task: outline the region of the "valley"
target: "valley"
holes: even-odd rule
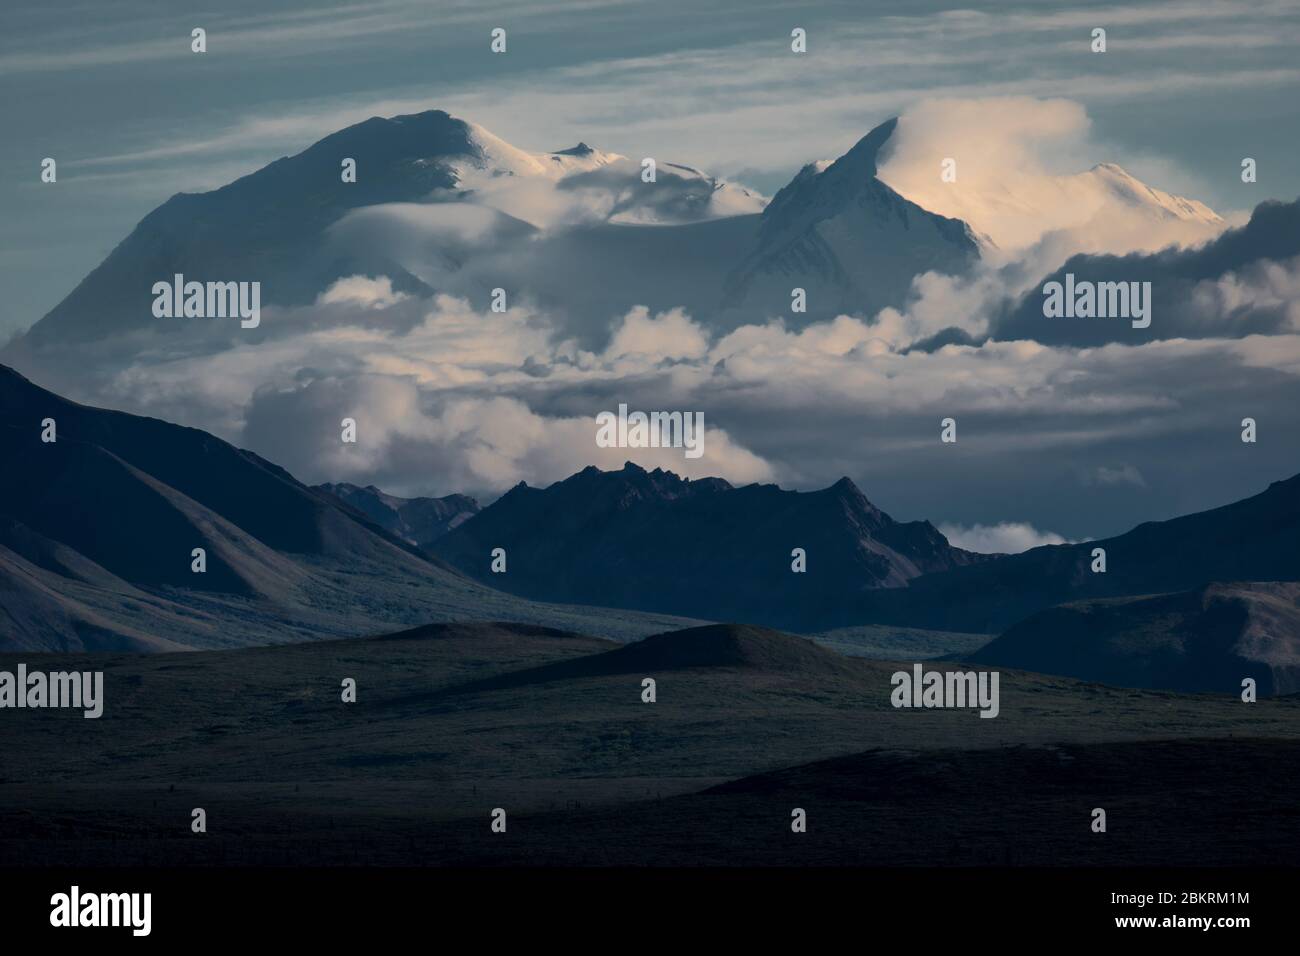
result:
[[[29,666],[95,667],[104,671],[104,716],[88,722],[78,712],[10,711],[0,721],[0,863],[193,865],[198,863],[633,865],[734,864],[1117,863],[1148,851],[1147,863],[1185,861],[1194,846],[1203,863],[1277,857],[1300,848],[1300,828],[1287,796],[1300,778],[1300,701],[1292,696],[1245,704],[1235,697],[1130,690],[1003,670],[1000,715],[990,721],[969,709],[897,709],[890,704],[891,674],[909,665],[848,658],[792,635],[723,625],[668,633],[631,646],[528,625],[433,625],[385,637],[176,655],[23,655]],[[1107,806],[1112,833],[1089,834],[1088,812]],[[1209,822],[1228,813],[1253,822],[1243,831],[1215,831]],[[807,841],[788,830],[794,806],[809,810]],[[488,813],[499,806],[510,814],[507,834],[491,834]],[[208,833],[190,833],[190,810],[207,810]],[[657,702],[642,703],[641,679],[657,679]],[[356,680],[356,703],[341,701],[340,681]]]

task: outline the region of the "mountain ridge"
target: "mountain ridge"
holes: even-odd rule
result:
[[[1206,510],[1159,521],[1148,521],[1113,537],[1072,544],[1046,545],[975,566],[926,575],[911,582],[906,593],[867,595],[855,611],[858,615],[875,622],[997,634],[1031,614],[1060,604],[1081,600],[1181,592],[1215,582],[1300,580],[1300,555],[1293,545],[1300,533],[1300,475],[1272,482],[1257,495]],[[1107,571],[1096,573],[1091,570],[1094,548],[1106,551]]]
[[[772,484],[735,487],[720,479],[687,480],[660,468],[649,472],[629,461],[621,470],[606,472],[591,466],[542,490],[520,484],[438,541],[432,550],[465,573],[522,595],[548,594],[550,600],[596,600],[625,607],[710,608],[707,618],[775,626],[806,622],[809,603],[832,602],[837,606],[862,589],[897,587],[923,572],[986,559],[952,547],[930,522],[897,522],[870,503],[847,477],[818,492],[788,492]],[[810,568],[818,563],[821,574],[792,571],[793,549],[803,547]],[[499,546],[507,551],[507,573],[490,572],[488,554]]]
[[[23,467],[0,469],[0,648],[35,650],[168,650],[310,640],[441,621],[495,619],[552,625],[622,638],[660,631],[672,617],[532,604],[475,582],[333,496],[308,488],[279,467],[197,429],[70,402],[0,365],[0,434]],[[205,567],[198,571],[194,551],[202,548]],[[41,440],[51,418],[54,441]]]
[[[481,509],[478,502],[469,495],[453,494],[436,498],[426,497],[404,498],[385,493],[372,484],[363,488],[347,482],[316,484],[313,489],[331,495],[365,515],[371,520],[408,543],[423,549]]]
[[[820,491],[795,492],[760,484],[735,487],[719,479],[686,480],[657,468],[651,473],[630,462],[622,470],[605,472],[592,466],[542,490],[520,484],[434,545],[433,551],[472,577],[500,581],[500,586],[535,599],[605,602],[624,607],[648,607],[717,620],[737,621],[806,633],[865,625],[909,627],[952,632],[998,634],[1030,615],[1072,601],[1180,592],[1214,582],[1300,580],[1300,557],[1289,544],[1300,531],[1300,475],[1274,482],[1257,495],[1208,510],[1139,525],[1111,538],[1034,548],[1018,554],[977,554],[955,549],[929,521],[898,522],[872,504],[847,477]],[[495,547],[506,548],[510,569],[503,575],[490,574],[488,554]],[[805,548],[807,572],[792,572],[792,549]],[[1106,550],[1107,571],[1092,572],[1095,548]]]
[[[1018,623],[966,659],[973,663],[1009,667],[1114,685],[1188,692],[1241,694],[1243,678],[1253,678],[1259,695],[1283,695],[1300,691],[1300,582],[1211,583],[1185,592],[1073,601],[1041,611]]]

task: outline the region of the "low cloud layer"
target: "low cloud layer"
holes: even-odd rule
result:
[[[991,526],[977,524],[970,527],[948,524],[940,524],[939,529],[953,546],[980,553],[993,554],[1002,553],[1015,554],[1041,546],[1071,543],[1058,534],[1038,530],[1028,523],[1016,522],[1002,522]]]
[[[520,480],[546,485],[590,464],[613,469],[628,460],[690,476],[720,475],[734,482],[773,481],[796,488],[822,487],[847,474],[897,518],[945,517],[966,547],[1006,551],[1050,541],[1053,533],[1076,540],[1117,532],[1138,521],[1219,504],[1300,469],[1300,451],[1283,437],[1300,425],[1300,331],[1233,339],[1184,339],[1084,348],[999,340],[921,350],[907,348],[917,331],[884,316],[875,322],[845,316],[792,331],[777,319],[716,333],[682,310],[630,309],[613,324],[604,349],[583,349],[545,313],[519,304],[500,314],[444,294],[429,300],[396,296],[382,279],[355,277],[334,285],[315,307],[268,312],[263,340],[204,355],[157,353],[114,376],[102,394],[116,407],[185,420],[261,453],[308,481],[347,480],[405,494],[473,493],[488,499]],[[689,460],[680,449],[598,448],[595,416],[624,402],[631,410],[700,411],[706,423],[705,455]],[[1242,445],[1237,422],[1247,414],[1262,421],[1260,445]],[[356,445],[340,442],[340,421],[350,417],[359,425]],[[939,442],[940,420],[957,418],[957,444]]]

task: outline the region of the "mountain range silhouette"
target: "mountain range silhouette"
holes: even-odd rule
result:
[[[778,666],[802,670],[838,656],[771,628],[814,634],[830,629],[885,625],[1002,635],[971,656],[972,661],[1142,687],[1227,691],[1253,676],[1263,693],[1290,693],[1300,684],[1300,552],[1300,475],[1273,484],[1256,496],[1208,511],[1144,525],[1111,539],[1041,547],[1016,555],[981,555],[955,548],[927,521],[898,522],[873,505],[848,478],[813,493],[679,476],[630,464],[610,473],[590,467],[543,490],[522,484],[467,518],[472,500],[452,495],[437,506],[353,486],[307,487],[274,464],[198,430],[66,401],[0,366],[0,433],[20,464],[0,472],[0,648],[153,651],[284,642],[400,630],[402,626],[503,621],[622,640],[678,632],[565,667]],[[383,504],[391,524],[407,511],[434,521],[421,527],[434,538],[424,549],[353,506],[339,492],[368,508]],[[489,570],[494,548],[506,548],[508,572]],[[698,620],[730,622],[725,628],[682,630]],[[191,569],[195,547],[206,551],[206,572]],[[792,571],[792,550],[804,549],[807,570]],[[1106,571],[1092,571],[1095,550],[1106,551]],[[56,441],[42,441],[52,419]]]

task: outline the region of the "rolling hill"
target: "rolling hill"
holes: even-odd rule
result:
[[[768,865],[940,862],[1009,864],[1184,859],[1260,859],[1290,851],[1298,837],[1290,787],[1300,769],[1300,701],[1281,697],[1246,706],[1234,697],[1131,690],[1004,670],[999,718],[981,721],[971,710],[892,708],[890,674],[906,663],[849,660],[780,632],[733,627],[659,634],[627,647],[553,628],[487,622],[431,625],[381,637],[172,655],[0,654],[0,668],[102,669],[106,703],[102,719],[86,721],[76,712],[10,711],[0,726],[0,862],[38,858],[48,864],[287,864],[494,865],[746,863]],[[1090,840],[1088,812],[1097,805],[1110,808],[1112,835]],[[1211,825],[1216,818],[1249,812],[1261,825],[1246,832]],[[491,835],[487,821],[494,806],[509,810],[509,834]],[[209,831],[200,841],[189,832],[190,809],[208,810]],[[790,834],[791,807],[809,811],[807,840]],[[658,679],[657,703],[642,703],[641,678]],[[356,680],[356,703],[340,701],[341,679]]]

